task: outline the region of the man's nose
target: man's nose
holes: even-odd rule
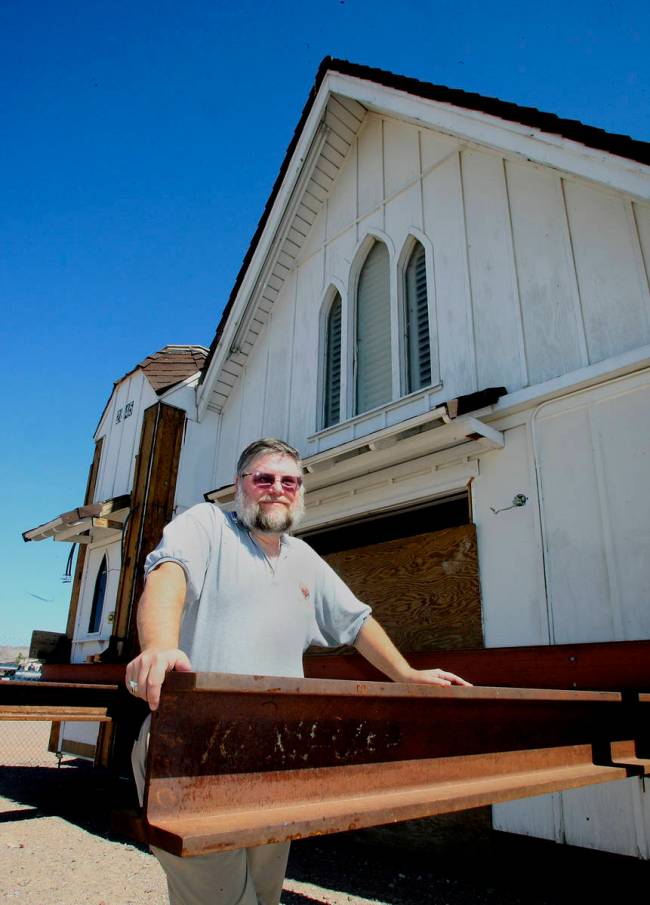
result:
[[[281,479],[279,476],[275,476],[271,489],[276,493],[280,493],[280,494],[284,493],[284,488],[283,488]]]

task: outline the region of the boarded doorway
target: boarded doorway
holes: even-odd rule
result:
[[[437,650],[484,647],[483,639],[476,530],[472,523],[469,494],[463,493],[414,509],[372,517],[302,536],[329,563],[360,599],[373,606],[373,614],[384,627],[399,649],[405,654]],[[357,832],[359,839],[367,843],[411,848],[458,841],[465,845],[483,836],[491,827],[491,808],[486,807],[454,814],[444,815]],[[309,654],[324,655],[342,652],[311,647]]]
[[[470,509],[468,495],[464,493],[426,506],[358,521],[309,535],[303,538],[324,557],[358,597],[371,605],[374,613],[402,652],[421,652],[441,649],[482,647],[483,643],[476,533],[475,527],[470,521]]]

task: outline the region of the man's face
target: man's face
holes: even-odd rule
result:
[[[293,492],[283,488],[280,482],[282,476],[301,477],[301,470],[292,457],[276,453],[266,453],[255,458],[245,467],[245,476],[237,477],[235,504],[239,519],[249,528],[271,533],[282,533],[297,525],[304,515],[303,494],[302,487]],[[255,473],[269,474],[276,478],[271,487],[258,487],[254,480]]]

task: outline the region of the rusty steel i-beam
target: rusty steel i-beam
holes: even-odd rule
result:
[[[175,854],[188,856],[425,816],[644,774],[650,765],[647,732],[650,695],[631,693],[473,687],[439,688],[378,682],[254,677],[170,673],[152,723],[145,808],[150,842]]]

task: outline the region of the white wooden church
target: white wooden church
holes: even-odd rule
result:
[[[88,521],[76,533],[86,538],[68,632],[79,660],[87,647],[125,651],[134,634],[129,614],[137,597],[146,501],[166,517],[206,498],[228,507],[238,451],[261,435],[281,436],[300,449],[306,463],[307,518],[301,531],[378,611],[404,650],[650,639],[650,171],[650,145],[532,110],[329,58],[324,60],[210,348],[173,394],[141,404],[133,421],[133,440],[118,454],[104,441],[85,503],[98,506],[125,494],[129,518],[108,519],[119,536],[109,559],[102,618],[92,611],[106,537]],[[650,858],[650,796],[632,780],[493,807],[494,827]],[[171,430],[161,479],[138,477],[137,452],[155,464],[155,430]],[[97,438],[120,431],[117,396],[105,414]],[[121,468],[126,480],[111,484],[109,476]],[[162,413],[163,404],[181,414]]]

